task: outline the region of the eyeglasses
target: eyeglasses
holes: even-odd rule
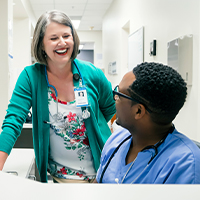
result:
[[[113,98],[115,101],[119,99],[119,96],[123,97],[136,102],[139,103],[136,99],[134,99],[131,97],[124,94],[120,92],[119,91],[119,85],[118,85],[114,88],[113,93]]]
[[[119,99],[119,96],[126,98],[135,102],[143,105],[148,112],[151,113],[152,111],[143,103],[142,103],[136,99],[133,98],[120,92],[119,91],[119,85],[118,85],[114,88],[113,93],[113,98],[115,101]]]

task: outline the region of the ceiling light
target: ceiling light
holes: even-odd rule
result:
[[[81,18],[81,16],[69,16],[75,29],[78,29],[80,24]]]
[[[74,26],[75,29],[79,29],[78,28],[80,24],[80,20],[72,20],[72,22]]]

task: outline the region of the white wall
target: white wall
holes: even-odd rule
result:
[[[101,54],[102,54],[102,32],[100,31],[77,31],[80,41],[84,43],[85,42],[94,42],[94,64],[95,66],[100,68],[104,68],[103,64],[102,66],[102,60],[101,62],[99,58],[98,60],[98,55]]]
[[[9,78],[9,63],[11,66],[12,62],[12,57],[11,59],[8,55],[9,53],[11,57],[12,55],[12,0],[1,0],[0,3],[0,25],[1,29],[0,34],[0,42],[1,46],[0,51],[0,59],[1,63],[0,68],[0,89],[1,93],[0,104],[0,124],[2,124],[6,111],[8,102],[8,98]]]
[[[21,0],[22,3],[27,14],[28,15],[32,25],[34,28],[36,25],[37,21],[35,16],[31,5],[29,0]]]
[[[10,89],[9,91],[10,95],[11,95],[18,77],[20,73],[24,68],[26,66],[30,65],[31,63],[31,23],[29,19],[30,18],[24,18],[22,19],[14,19],[13,22],[13,58],[14,56],[13,63],[13,67],[10,73]]]
[[[167,42],[168,42],[180,36],[187,34],[193,34],[193,85],[188,87],[188,96],[187,101],[174,122],[177,129],[190,137],[190,138],[200,140],[200,123],[198,123],[200,119],[200,106],[199,100],[200,90],[199,69],[200,65],[199,58],[199,33],[200,29],[199,18],[199,13],[200,9],[199,0],[141,0],[115,0],[104,17],[103,24],[103,30],[102,34],[103,38],[103,65],[106,66],[105,72],[109,80],[114,84],[119,83],[122,77],[127,71],[127,44],[128,34],[132,33],[144,25],[144,61],[150,61],[161,62],[167,65]],[[117,61],[118,75],[109,75],[107,70],[108,62]],[[149,56],[150,43],[155,37],[157,40],[157,56],[153,57]]]

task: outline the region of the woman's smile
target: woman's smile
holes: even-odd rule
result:
[[[56,53],[63,56],[67,54],[68,50],[69,49],[64,48],[63,49],[55,50]]]

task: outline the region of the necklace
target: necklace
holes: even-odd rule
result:
[[[122,184],[128,173],[132,167],[137,157],[132,161],[132,162],[130,166],[126,172],[121,182],[121,184]]]
[[[128,173],[132,167],[137,157],[133,160],[133,161],[128,169],[125,174],[121,182],[121,184],[122,184]],[[133,183],[145,170],[149,165],[148,163],[147,165],[142,171],[130,184],[134,184]],[[117,182],[118,182],[118,180],[114,180]]]

